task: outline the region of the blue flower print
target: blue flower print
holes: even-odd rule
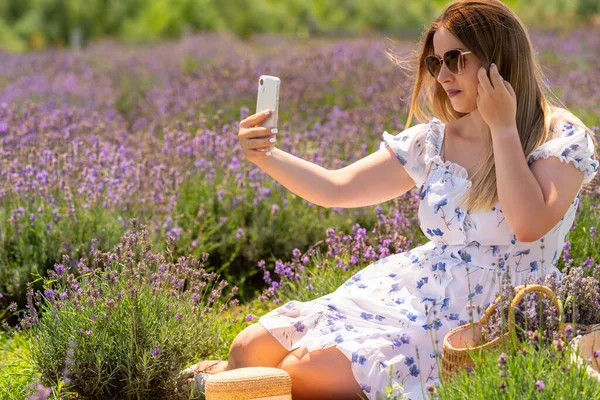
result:
[[[404,363],[405,365],[410,367],[410,366],[414,364],[414,358],[412,357],[406,357],[404,361]]]
[[[333,311],[337,311],[337,307],[331,304],[329,304],[326,306],[330,309],[329,310]]]
[[[523,255],[528,255],[530,253],[530,249],[524,249],[526,250],[521,250],[516,252],[514,255],[514,257],[520,256]]]
[[[417,315],[412,313],[413,312],[408,312],[407,315],[408,319],[413,322],[415,322],[417,317]]]
[[[459,318],[459,313],[451,313],[448,315],[448,319],[451,320],[458,320]]]
[[[363,283],[359,283],[357,286],[358,288],[363,289],[368,288],[368,285],[367,285]]]
[[[442,355],[441,351],[436,349],[437,350],[435,350],[431,353],[430,354],[430,358],[442,357],[440,356]]]
[[[422,326],[424,330],[429,330],[431,326],[429,325],[431,324],[423,324]]]
[[[444,262],[438,262],[438,270],[444,272],[446,272],[446,263]]]
[[[530,272],[533,272],[538,271],[538,262],[536,261],[534,261],[530,263]]]
[[[437,214],[437,213],[440,209],[442,207],[446,205],[447,205],[447,199],[442,199],[442,200],[435,204],[434,207],[434,213]]]
[[[412,255],[411,254],[410,258],[412,261],[412,263],[417,263],[419,260],[418,256]]]
[[[432,327],[436,329],[436,330],[440,330],[438,329],[443,325],[440,319],[439,318],[437,319],[432,323]]]
[[[371,391],[371,386],[364,384],[360,384],[361,389],[366,393],[370,393]]]
[[[294,323],[294,326],[297,332],[303,332],[305,327],[305,325],[300,321],[296,321],[298,322]]]
[[[386,368],[388,367],[388,364],[382,361],[380,361],[380,366],[385,369]]]
[[[464,216],[464,212],[461,212],[459,207],[457,207],[456,209],[455,207],[455,212],[457,217],[457,221],[460,221],[463,216]]]
[[[366,360],[367,362],[367,357],[361,355],[354,351],[353,353],[352,351],[352,364],[357,363],[361,365],[365,365]]]
[[[345,324],[344,327],[347,331],[350,331],[354,329],[354,326],[350,324]]]
[[[361,276],[358,274],[356,274],[352,276],[351,279],[355,281],[357,281],[361,280]]]
[[[492,250],[492,254],[493,256],[497,256],[499,254],[500,250],[498,245],[493,245],[491,246]]]
[[[338,334],[335,339],[335,342],[338,343],[338,344],[343,342],[344,340],[342,335],[340,334]]]
[[[412,364],[409,369],[412,376],[417,377],[419,376],[420,371],[417,367],[416,364]]]
[[[444,299],[440,308],[440,311],[444,311],[448,309],[448,305],[450,298],[444,298]]]
[[[462,326],[467,324],[468,322],[464,320],[460,320],[458,324],[458,326]]]
[[[401,335],[401,339],[402,343],[407,344],[411,343],[410,342],[410,335],[406,334],[408,333],[404,333]]]
[[[467,252],[462,250],[458,250],[458,253],[463,261],[467,263],[471,262],[472,260],[471,255]]]
[[[366,320],[373,319],[374,317],[375,316],[371,313],[362,312],[360,316],[362,318]]]
[[[428,277],[423,277],[415,283],[418,285],[416,287],[419,289],[426,283],[428,282]]]
[[[387,276],[393,278],[397,276],[397,274],[393,273],[391,273]]]
[[[375,318],[378,321],[383,321],[385,318],[385,316],[380,315],[376,315]]]
[[[400,347],[402,344],[400,340],[398,339],[392,339],[392,348],[396,347]]]
[[[420,200],[424,200],[424,199],[426,196],[431,186],[429,183],[427,186],[422,192],[420,196]]]
[[[405,303],[405,299],[401,298],[399,298],[395,300],[395,303],[399,305],[403,304]]]
[[[475,293],[478,294],[482,294],[483,292],[483,286],[479,284],[477,284],[475,288]]]
[[[575,133],[574,126],[574,125],[569,122],[565,122],[564,125],[566,131],[568,132],[566,136],[568,137],[573,135]]]
[[[424,297],[421,299],[421,303],[423,303],[427,301],[433,302],[437,299],[429,297],[428,297]]]
[[[393,284],[392,284],[391,288],[388,292],[388,294],[393,292],[398,291],[401,289],[399,283],[395,283]]]
[[[575,150],[579,148],[579,145],[577,144],[573,144],[566,148],[565,148],[561,154],[564,157],[568,156],[568,154],[572,151],[570,150]]]
[[[335,316],[339,319],[347,319],[347,317],[342,313],[336,313]]]
[[[444,235],[440,228],[436,228],[432,230],[428,228],[427,227],[426,232],[431,236],[440,236],[440,237]]]

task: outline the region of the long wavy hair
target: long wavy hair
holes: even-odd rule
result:
[[[393,62],[404,70],[409,78],[414,79],[409,112],[405,129],[409,127],[413,116],[423,122],[431,120],[431,113],[445,123],[460,118],[468,114],[455,111],[442,85],[429,74],[425,66],[425,57],[434,53],[433,40],[435,32],[444,27],[469,49],[485,67],[494,61],[500,74],[515,89],[517,106],[516,122],[522,147],[525,155],[529,155],[534,149],[550,139],[559,120],[564,119],[586,130],[597,146],[594,133],[571,113],[565,107],[546,84],[547,80],[537,59],[527,29],[517,15],[499,0],[456,0],[447,5],[439,17],[429,25],[421,36],[417,49],[412,52],[407,62],[388,50],[388,55]],[[491,210],[498,200],[493,149],[490,145],[480,168],[471,178],[472,186],[459,201],[471,212]],[[425,111],[420,106],[422,93],[424,95]]]

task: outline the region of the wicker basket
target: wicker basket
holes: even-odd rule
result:
[[[600,350],[600,324],[595,325],[584,325],[590,331],[583,335],[578,335],[571,341],[570,346],[575,349],[578,348],[579,352],[579,357],[574,350],[571,354],[572,359],[581,365],[585,365],[588,375],[600,381],[600,366],[598,358],[594,357],[593,352]],[[591,357],[592,361],[591,366],[586,360]]]
[[[205,384],[205,394],[206,400],[268,400],[292,400],[291,393],[291,379],[288,373],[282,369],[266,367],[246,367],[222,372],[209,376]]]
[[[477,322],[460,326],[449,331],[444,338],[442,354],[442,367],[441,376],[442,380],[449,380],[469,364],[473,368],[473,362],[468,351],[485,350],[491,350],[510,342],[512,334],[516,338],[514,309],[517,308],[519,303],[527,293],[534,292],[539,292],[545,294],[551,298],[559,314],[559,328],[563,330],[562,317],[562,305],[560,301],[554,294],[551,289],[542,285],[534,284],[532,285],[523,285],[515,287],[516,294],[509,309],[508,316],[508,329],[506,333],[486,343],[480,343],[483,341],[481,331],[483,326],[487,325],[489,319],[496,310],[496,306],[501,300],[503,296],[498,296],[494,303],[490,304],[482,318]],[[475,337],[471,334],[475,332]]]

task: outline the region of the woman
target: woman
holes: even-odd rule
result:
[[[449,5],[424,33],[418,50],[419,61],[408,121],[415,113],[423,122],[392,136],[385,131],[379,151],[341,170],[329,171],[276,149],[268,142],[269,128],[259,126],[266,116],[258,113],[241,121],[239,135],[245,155],[295,194],[326,207],[361,207],[393,199],[417,185],[420,189],[419,224],[430,241],[409,251],[385,257],[362,269],[334,292],[308,302],[291,301],[265,315],[234,338],[229,359],[207,372],[251,366],[281,367],[292,376],[293,399],[381,398],[391,381],[403,384],[407,399],[424,398],[423,386],[439,381],[438,365],[443,337],[449,330],[476,319],[468,305],[487,307],[499,290],[499,275],[508,271],[512,285],[524,284],[528,276],[542,276],[557,271],[556,265],[575,216],[581,186],[591,181],[597,173],[593,136],[574,115],[553,106],[546,97],[548,91],[526,30],[516,15],[500,1],[455,1]],[[430,106],[437,117],[429,118],[419,109],[418,94],[428,88]]]

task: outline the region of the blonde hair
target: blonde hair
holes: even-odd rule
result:
[[[388,55],[392,61],[406,71],[409,77],[414,76],[414,84],[412,92],[409,112],[405,129],[409,127],[414,114],[419,121],[429,121],[431,114],[436,115],[444,124],[468,114],[455,111],[442,85],[430,75],[425,67],[425,57],[434,53],[433,44],[433,36],[442,26],[463,43],[484,66],[489,66],[492,61],[497,65],[500,75],[511,84],[515,91],[517,104],[516,121],[522,147],[525,155],[529,155],[534,149],[547,141],[559,120],[564,119],[586,130],[596,146],[596,140],[592,131],[571,114],[557,98],[546,83],[546,78],[537,59],[526,28],[516,14],[499,0],[456,0],[447,5],[439,17],[429,25],[421,36],[418,48],[412,52],[407,66],[405,61],[388,51]],[[470,212],[491,210],[498,199],[493,149],[490,145],[479,169],[471,179],[473,185],[458,202],[465,204]],[[421,109],[419,96],[425,88],[425,112]]]

